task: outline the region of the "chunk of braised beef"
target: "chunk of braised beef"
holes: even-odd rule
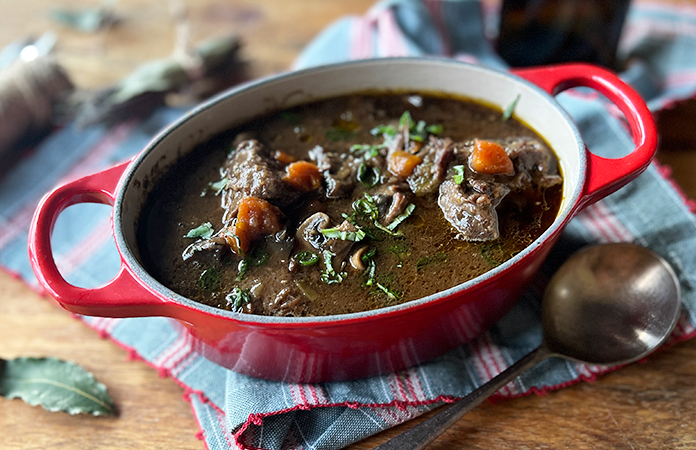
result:
[[[270,152],[257,140],[243,140],[236,148],[221,168],[221,177],[229,180],[222,192],[222,206],[224,210],[223,223],[228,225],[236,215],[240,201],[246,197],[254,197],[265,200],[283,209],[297,201],[301,193],[289,187],[283,180],[284,172],[277,162],[270,156]]]
[[[438,203],[446,219],[455,229],[458,233],[457,238],[468,241],[487,241],[496,239],[500,236],[498,217],[496,208],[510,190],[506,185],[497,183],[491,183],[481,180],[476,183],[477,189],[465,182],[458,184],[450,177],[445,179],[439,187]]]
[[[400,178],[395,176],[391,176],[383,183],[370,190],[369,193],[376,205],[379,212],[379,217],[383,218],[388,223],[392,220],[387,220],[387,217],[392,215],[397,216],[401,213],[408,203],[408,196],[410,189],[407,183]],[[405,204],[402,200],[406,200]]]
[[[407,196],[401,192],[397,191],[393,196],[389,207],[383,219],[384,223],[388,224],[392,222],[404,211],[406,207],[409,203],[409,200]]]
[[[340,198],[350,196],[355,188],[357,181],[357,174],[359,163],[356,158],[349,154],[342,154],[326,151],[322,146],[317,146],[309,151],[309,156],[314,162],[322,173],[324,181],[327,198]]]
[[[546,188],[562,183],[562,178],[558,174],[555,165],[555,159],[548,149],[537,139],[523,138],[510,138],[502,142],[515,167],[515,174],[508,183],[512,189],[517,189],[522,190],[534,187],[541,188]]]
[[[422,162],[416,166],[413,173],[406,179],[413,193],[420,197],[437,191],[439,186],[445,178],[448,165],[452,159],[453,155],[453,144],[450,138],[441,139],[434,136],[430,136],[427,144],[423,146],[416,154],[422,159]]]

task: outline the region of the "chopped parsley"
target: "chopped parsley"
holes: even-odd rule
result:
[[[251,302],[251,298],[250,293],[248,289],[243,290],[238,287],[235,287],[232,292],[226,295],[225,299],[233,312],[242,312],[245,305],[249,304]]]
[[[304,266],[310,266],[316,264],[319,260],[319,256],[315,253],[308,251],[300,251],[295,257],[296,261],[300,264]]]
[[[238,274],[235,281],[241,281],[245,275],[249,268],[262,266],[269,260],[270,256],[267,250],[262,247],[256,247],[253,251],[248,254],[239,262],[238,267]]]
[[[443,124],[432,124],[428,125],[424,120],[415,121],[407,109],[401,116],[398,123],[398,129],[392,126],[390,125],[379,125],[371,130],[370,133],[375,136],[383,135],[387,139],[391,139],[397,134],[399,129],[403,127],[408,127],[410,140],[420,142],[424,142],[429,134],[440,135],[444,130]]]
[[[502,121],[505,122],[511,118],[518,103],[520,99],[520,95],[518,94],[512,102],[507,106],[503,112],[502,117]]]
[[[238,265],[238,273],[235,279],[237,281],[241,281],[245,275],[248,269],[249,264],[246,258],[245,258],[241,260],[240,261]]]
[[[425,127],[425,131],[426,131],[431,134],[438,135],[442,134],[444,130],[444,126],[441,124],[432,124]]]
[[[376,264],[373,258],[375,256],[377,249],[373,247],[371,248],[361,256],[361,260],[367,263],[368,265],[363,274],[366,278],[365,285],[370,287],[373,283],[375,278]]]
[[[361,162],[358,169],[357,176],[358,181],[366,187],[369,188],[376,186],[379,183],[381,174],[380,171],[377,167],[371,167],[364,163],[366,162]]]
[[[201,274],[198,281],[198,285],[203,289],[209,291],[216,290],[220,285],[220,273],[215,267],[204,270]]]
[[[321,280],[328,284],[337,284],[342,282],[347,275],[346,272],[336,272],[332,264],[332,259],[335,254],[328,250],[324,250],[322,254],[324,260],[325,270],[321,274]]]
[[[426,125],[426,124],[423,120],[419,120],[415,125],[416,126],[410,128],[410,139],[415,141],[422,142],[427,138],[428,134],[433,134],[437,135],[442,133],[444,128],[443,125],[439,124]]]
[[[202,224],[198,227],[191,230],[183,237],[187,238],[197,238],[208,239],[212,237],[214,230],[210,221]]]
[[[352,207],[355,212],[356,213],[364,217],[368,217],[375,221],[378,219],[379,213],[377,206],[373,198],[365,192],[363,198],[359,198],[352,203]]]
[[[464,166],[462,165],[456,165],[451,167],[454,171],[453,180],[456,184],[461,185],[464,180],[465,176],[464,171]]]
[[[415,209],[415,205],[413,203],[409,203],[401,214],[398,215],[387,227],[390,231],[394,231],[398,226],[400,224],[405,220],[412,214]]]
[[[400,291],[394,290],[387,286],[379,282],[375,282],[375,287],[387,295],[388,298],[393,301],[397,301],[401,298],[402,294],[402,292]]]
[[[340,230],[334,227],[321,230],[322,235],[330,239],[337,239],[341,240],[358,242],[365,238],[366,234],[364,230],[360,229],[356,231],[350,231]]]
[[[399,120],[399,128],[406,126],[410,129],[414,126],[414,122],[410,113],[407,109],[401,116]]]
[[[397,133],[397,129],[390,125],[382,125],[377,126],[370,130],[370,132],[373,136],[377,136],[382,135],[388,137],[394,137]]]
[[[366,160],[373,158],[379,155],[379,150],[385,148],[386,148],[386,144],[377,144],[373,145],[365,144],[355,144],[350,147],[350,152],[357,156],[362,157]]]
[[[226,177],[216,182],[210,182],[206,188],[201,194],[201,196],[205,196],[208,192],[212,192],[216,196],[218,195],[226,188],[230,181],[227,177]]]
[[[392,287],[392,283],[394,274],[390,273],[388,274],[378,276],[373,279],[373,284],[374,288],[372,293],[377,294],[383,294],[387,296],[388,302],[399,301],[403,295],[403,292]]]

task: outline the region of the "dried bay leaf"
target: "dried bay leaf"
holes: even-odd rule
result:
[[[0,395],[10,399],[19,398],[33,406],[40,405],[51,412],[62,411],[74,414],[113,415],[115,411],[115,406],[104,385],[96,380],[93,375],[75,363],[54,358],[31,358],[21,357],[10,360],[0,360]]]
[[[175,59],[165,59],[148,62],[140,66],[126,78],[120,82],[118,86],[111,96],[110,101],[114,103],[122,103],[132,99],[137,96],[150,92],[164,92],[173,90],[190,81],[189,75],[180,62]]]

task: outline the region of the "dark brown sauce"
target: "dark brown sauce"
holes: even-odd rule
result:
[[[371,286],[365,286],[366,275],[345,265],[346,276],[341,283],[327,284],[320,279],[318,265],[299,268],[287,278],[289,255],[262,241],[256,242],[257,257],[268,256],[260,267],[249,267],[243,277],[239,276],[239,257],[224,249],[201,251],[185,262],[181,254],[194,241],[183,236],[204,222],[210,222],[216,230],[220,228],[223,214],[219,196],[201,194],[209,189],[209,183],[220,180],[219,171],[240,133],[253,133],[254,138],[273,149],[279,149],[300,159],[307,159],[307,151],[317,145],[334,152],[347,152],[351,145],[378,142],[369,131],[377,125],[395,121],[408,109],[414,119],[444,126],[442,135],[459,142],[475,139],[501,139],[511,136],[525,136],[542,141],[533,131],[514,119],[503,121],[500,112],[479,104],[446,97],[420,96],[423,106],[415,107],[407,95],[365,95],[320,101],[266,116],[215,138],[199,147],[176,164],[159,182],[149,197],[140,219],[138,241],[145,266],[156,279],[174,291],[193,300],[224,309],[232,308],[226,297],[235,287],[252,292],[253,312],[259,314],[279,314],[269,299],[284,287],[300,288],[305,297],[297,308],[283,315],[330,315],[368,310],[417,299],[450,288],[480,275],[515,255],[536,239],[555,220],[561,200],[561,185],[524,191],[525,205],[521,210],[518,202],[504,200],[498,208],[500,239],[484,242],[466,242],[459,239],[437,205],[437,193],[410,198],[416,209],[398,228],[403,237],[378,232],[378,239],[369,240],[369,246],[375,248],[375,277]],[[312,212],[320,209],[330,215],[332,226],[341,222],[341,213],[348,213],[355,198],[362,196],[366,188],[359,186],[352,198],[330,199],[313,196],[284,212],[291,236],[299,221]],[[200,277],[206,270],[218,272],[205,287]]]

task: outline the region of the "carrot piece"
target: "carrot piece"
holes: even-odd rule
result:
[[[286,174],[283,179],[285,181],[294,187],[302,191],[307,192],[318,189],[321,185],[322,176],[317,166],[307,161],[298,161],[290,164],[286,167]]]
[[[416,166],[422,162],[422,158],[409,152],[397,150],[390,154],[388,161],[388,169],[393,174],[405,178],[412,174]]]
[[[510,175],[514,174],[514,167],[512,161],[502,146],[494,142],[482,140],[476,140],[474,147],[469,160],[469,164],[472,170],[480,173],[493,174],[503,174]]]
[[[243,254],[247,252],[253,240],[262,235],[271,234],[280,231],[281,227],[276,211],[275,207],[265,200],[254,197],[246,197],[240,201],[238,208],[237,220],[234,233],[238,238],[235,240],[227,240],[234,251],[239,254]]]
[[[284,165],[287,165],[297,161],[297,158],[281,150],[276,150],[273,155],[276,160],[280,163]]]

